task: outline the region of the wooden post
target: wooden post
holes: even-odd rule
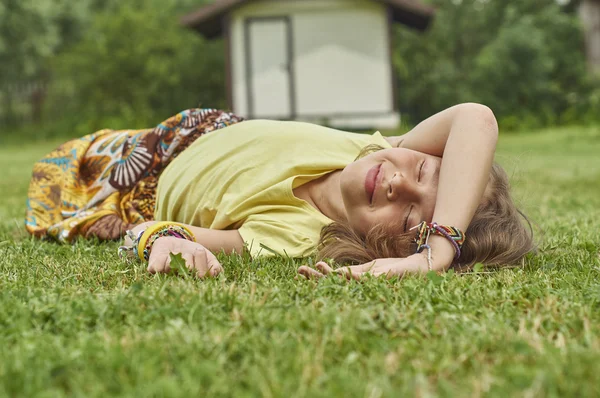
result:
[[[584,27],[586,51],[586,55],[589,67],[593,72],[600,73],[600,0],[583,0],[579,9],[579,15]]]
[[[30,96],[31,112],[32,119],[33,123],[38,123],[42,121],[42,117],[43,105],[45,97],[46,92],[46,88],[43,82],[39,81],[33,84],[33,89]]]

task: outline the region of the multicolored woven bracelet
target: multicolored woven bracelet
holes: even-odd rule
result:
[[[430,234],[439,235],[445,237],[453,246],[455,250],[455,260],[459,258],[461,253],[461,249],[466,237],[466,235],[459,229],[455,227],[440,225],[434,222],[430,223],[423,221],[411,229],[416,229],[417,231],[415,239],[415,243],[417,244],[417,253],[421,252],[426,248],[430,249],[428,242]]]
[[[145,229],[146,230],[139,231],[137,235],[130,231],[126,231],[127,236],[131,239],[133,243],[131,247],[125,246],[121,246],[118,252],[122,255],[123,252],[132,251],[134,255],[143,261],[148,261],[151,253],[152,246],[158,238],[169,236],[189,240],[195,242],[194,234],[183,224],[172,222],[158,222]]]

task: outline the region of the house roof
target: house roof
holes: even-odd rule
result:
[[[181,23],[186,26],[192,28],[208,38],[212,38],[222,35],[222,19],[232,10],[244,4],[249,3],[255,0],[217,0],[212,3],[201,8],[181,18]],[[435,12],[433,8],[422,3],[418,0],[372,0],[388,5],[391,10],[393,20],[419,30],[425,30],[428,26]]]

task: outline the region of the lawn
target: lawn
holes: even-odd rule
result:
[[[518,201],[538,227],[539,253],[527,259],[523,267],[495,272],[481,272],[459,275],[449,273],[437,278],[410,277],[394,282],[378,279],[347,283],[332,278],[318,282],[293,279],[298,264],[286,259],[254,260],[237,256],[221,258],[226,272],[217,279],[202,281],[180,277],[146,274],[141,264],[128,264],[116,258],[117,243],[80,242],[70,247],[30,239],[23,230],[24,203],[32,163],[59,142],[7,144],[0,151],[0,396],[223,396],[310,397],[453,396],[600,396],[600,127],[544,130],[520,135],[501,135],[497,160],[510,172]]]

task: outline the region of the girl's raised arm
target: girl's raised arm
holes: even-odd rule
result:
[[[497,135],[497,125],[495,117],[491,109],[484,105],[473,103],[464,103],[446,109],[424,120],[407,133],[401,136],[389,137],[389,142],[396,147],[401,147],[425,153],[434,156],[443,157],[446,146],[452,129],[455,124],[462,121],[461,119],[467,119],[466,122],[489,124],[491,129],[491,133]],[[473,131],[474,134],[486,133],[483,131]]]
[[[498,138],[498,126],[493,112],[484,105],[469,103],[455,106],[439,113],[425,120],[408,133],[401,137],[400,146],[406,148],[442,157],[436,204],[432,221],[442,225],[454,226],[463,231],[466,230],[481,200],[488,181]],[[439,246],[437,257],[441,257],[439,253],[446,252],[453,255],[452,247],[449,243],[444,245],[436,243],[446,239],[435,236],[436,248]],[[450,265],[453,256],[443,256],[445,260],[440,263],[440,269]]]

